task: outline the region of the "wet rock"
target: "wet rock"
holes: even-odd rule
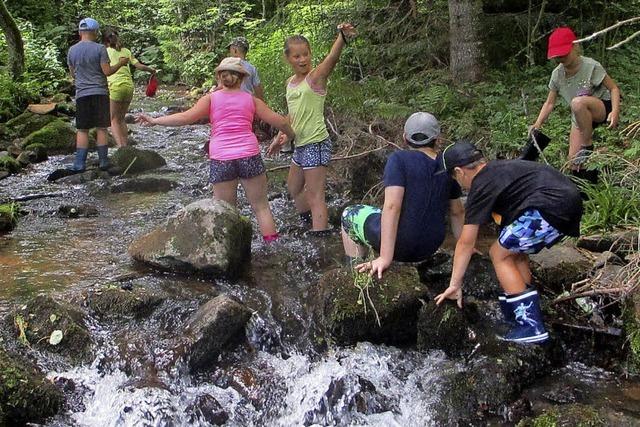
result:
[[[19,205],[15,203],[10,203],[8,204],[0,204],[0,232],[4,232],[9,231],[13,229],[17,223],[18,218],[19,214]]]
[[[516,423],[528,416],[532,416],[533,414],[531,402],[527,398],[523,397],[508,405],[505,409],[502,415],[503,420],[510,423]]]
[[[76,106],[74,103],[70,102],[61,102],[56,104],[56,108],[55,110],[57,113],[64,114],[64,115],[72,117],[76,115]]]
[[[84,204],[82,205],[61,205],[58,209],[58,216],[64,218],[94,217],[99,215],[98,209],[92,205]]]
[[[8,155],[0,157],[0,170],[3,170],[12,174],[18,173],[22,167],[19,162],[12,157]]]
[[[4,322],[8,330],[13,331],[15,338],[19,340],[26,339],[30,346],[49,352],[60,354],[74,363],[84,362],[89,360],[91,356],[91,336],[85,323],[83,314],[70,304],[59,302],[48,296],[40,295],[30,300],[24,305],[7,316]],[[62,340],[56,344],[50,343],[50,339],[54,331],[63,331]],[[23,339],[19,337],[24,333]]]
[[[135,115],[130,113],[127,113],[125,116],[125,123],[130,124],[134,124],[135,122]]]
[[[111,160],[113,164],[128,174],[135,174],[158,168],[166,165],[166,162],[164,158],[154,151],[138,149],[130,146],[118,148],[112,156]]]
[[[53,382],[58,389],[62,391],[65,397],[64,409],[73,412],[83,412],[87,409],[84,403],[84,397],[90,391],[87,387],[82,385],[78,385],[71,379],[63,377],[55,377]]]
[[[111,316],[141,318],[147,317],[165,300],[164,296],[152,292],[142,287],[136,287],[131,290],[125,290],[117,286],[111,286],[106,288],[93,291],[89,293],[87,300],[88,305],[98,316]]]
[[[632,373],[636,374],[640,373],[640,293],[636,292],[629,295],[624,303],[623,319],[624,333],[627,339],[627,345],[626,345],[628,365],[628,370]]]
[[[553,389],[543,393],[542,396],[549,401],[553,403],[559,404],[563,404],[574,403],[578,400],[578,390],[571,385],[561,385],[563,384],[557,386]]]
[[[491,260],[486,256],[482,256],[474,254],[471,259],[464,278],[464,285],[463,285],[465,296],[470,296],[484,300],[492,300],[497,299],[500,289]],[[449,285],[453,262],[453,258],[451,254],[440,250],[429,259],[422,263],[417,267],[422,281],[430,290],[436,294],[445,290]]]
[[[444,393],[435,405],[436,425],[474,425],[483,420],[490,414],[499,415],[505,406],[517,399],[522,391],[536,381],[550,373],[562,360],[564,352],[557,341],[551,340],[545,345],[519,345],[502,342],[491,336],[490,332],[479,339],[481,344],[462,369],[454,367],[444,371],[440,381],[440,389]]]
[[[623,265],[624,261],[620,257],[614,253],[610,251],[605,251],[599,254],[594,263],[593,266],[594,269],[598,269],[603,267],[607,265]]]
[[[321,398],[316,407],[304,414],[304,425],[349,425],[352,420],[352,414],[357,412],[368,415],[397,410],[389,398],[379,393],[374,384],[368,380],[357,375],[347,375],[331,381],[327,390]]]
[[[449,356],[457,356],[469,351],[472,346],[467,328],[467,320],[463,310],[459,309],[454,302],[447,302],[437,306],[430,298],[420,310],[418,315],[417,332],[417,349],[424,350],[439,349],[445,352]]]
[[[181,272],[197,272],[209,276],[224,275],[232,277],[238,276],[250,261],[251,222],[240,215],[237,210],[226,202],[209,199],[205,199],[190,204],[168,219],[164,224],[147,234],[136,239],[129,247],[129,254],[136,260],[160,269]]]
[[[612,251],[621,257],[623,257],[632,252],[638,247],[638,241],[639,235],[637,227],[636,229],[622,230],[614,232],[580,237],[577,243],[577,247],[585,249],[594,252]]]
[[[10,177],[10,173],[6,171],[2,170],[0,170],[0,180],[7,178],[9,175]]]
[[[109,179],[112,175],[106,171],[102,171],[98,169],[89,169],[84,172],[80,173],[76,173],[72,175],[61,178],[56,180],[56,182],[68,185],[78,185],[83,184],[100,179]]]
[[[566,244],[560,244],[531,256],[531,266],[533,274],[543,286],[549,286],[555,289],[560,290],[570,287],[572,284],[585,278],[590,270],[592,264],[589,259],[573,246]]]
[[[26,167],[33,163],[35,163],[37,157],[36,153],[31,151],[25,150],[18,156],[16,160],[19,162],[22,167]]]
[[[244,328],[251,315],[251,310],[227,295],[221,295],[214,298],[202,306],[192,317],[187,326],[187,330],[190,337],[186,350],[188,363],[192,372],[200,371],[212,368],[215,364],[219,355],[223,350],[232,348],[245,338]]]
[[[17,158],[23,150],[20,145],[21,144],[21,140],[17,139],[7,146],[7,151],[8,155],[14,158]]]
[[[26,147],[33,144],[41,144],[46,148],[48,153],[55,154],[69,154],[75,152],[76,135],[76,131],[70,123],[61,119],[57,119],[25,137],[21,144],[21,147]]]
[[[97,129],[94,128],[89,131],[89,148],[93,150],[94,149],[96,148],[97,136]],[[112,133],[107,133],[107,146],[111,148],[116,147],[116,143],[114,137],[110,134]]]
[[[117,182],[111,188],[111,193],[118,193],[129,192],[138,193],[146,193],[167,192],[175,188],[179,185],[176,181],[164,178],[152,177],[140,177]]]
[[[195,424],[198,420],[203,421],[211,425],[223,425],[228,421],[229,417],[220,404],[214,397],[208,394],[198,396],[192,404],[187,407],[187,413],[191,413],[190,423]]]
[[[41,129],[47,125],[57,120],[56,116],[50,115],[40,115],[25,111],[25,112],[8,121],[6,125],[9,134],[12,138],[19,137],[25,137],[28,135]]]
[[[43,422],[49,417],[55,415],[61,408],[64,400],[61,392],[49,381],[45,377],[41,370],[25,359],[7,354],[4,350],[0,348],[0,425],[12,426]]]
[[[415,343],[418,312],[421,306],[420,299],[427,299],[427,288],[421,283],[416,269],[412,267],[396,265],[385,272],[382,280],[374,279],[363,293],[354,284],[354,273],[345,268],[332,270],[323,275],[318,285],[318,292],[320,292],[320,306],[322,322],[329,333],[341,344],[351,344],[362,341],[368,341],[376,343],[398,344]],[[358,273],[358,282],[364,287],[361,282],[370,276]],[[376,311],[380,322],[377,322]]]
[[[522,420],[517,427],[535,427],[558,426],[577,426],[592,427],[605,426],[609,425],[606,421],[604,416],[593,406],[581,404],[572,404],[553,407],[546,410],[539,416]]]
[[[32,163],[37,163],[45,161],[48,159],[48,154],[45,145],[38,143],[33,143],[24,147],[25,151],[30,151],[35,153],[35,160],[32,161]]]

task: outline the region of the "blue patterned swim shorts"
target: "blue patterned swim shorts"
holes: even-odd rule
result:
[[[323,141],[302,146],[296,146],[292,158],[292,162],[303,169],[310,169],[322,166],[327,166],[331,160],[332,154],[332,141],[328,139],[323,140]]]
[[[531,209],[526,211],[517,219],[511,224],[504,227],[500,232],[499,241],[500,245],[511,252],[529,254],[534,254],[539,252],[544,248],[549,248],[561,240],[565,236],[544,219],[538,210]]]
[[[350,238],[357,243],[364,246],[371,246],[375,245],[375,242],[371,242],[366,236],[366,220],[373,215],[381,215],[381,209],[367,205],[358,204],[346,207],[342,214],[342,227]]]

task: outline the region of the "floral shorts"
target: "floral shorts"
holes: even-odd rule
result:
[[[529,254],[534,254],[539,252],[544,248],[548,248],[552,246],[562,239],[565,236],[547,222],[537,209],[531,209],[526,211],[517,219],[511,224],[503,228],[500,233],[499,240],[500,245],[511,252]]]
[[[210,175],[209,182],[214,184],[237,179],[247,179],[262,175],[266,170],[261,155],[259,154],[253,156],[231,160],[222,160],[210,159]]]
[[[331,160],[332,154],[332,141],[328,138],[323,141],[302,146],[296,146],[292,158],[292,162],[303,169],[310,169],[322,166],[327,166]]]

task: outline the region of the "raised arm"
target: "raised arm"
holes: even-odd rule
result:
[[[144,126],[152,126],[156,125],[167,126],[179,126],[191,124],[209,116],[210,106],[210,95],[208,94],[200,98],[196,104],[187,111],[171,115],[156,118],[143,114],[136,115],[136,122]]]
[[[353,37],[356,35],[356,31],[352,24],[348,23],[343,23],[337,26],[340,31],[329,53],[323,61],[310,73],[308,78],[313,86],[322,88],[326,87],[326,83],[328,78],[334,69],[340,57],[342,51],[346,44],[345,37]]]
[[[547,98],[541,109],[537,119],[532,127],[539,130],[546,121],[553,110],[557,97],[557,92],[553,90],[550,90]]]
[[[256,114],[259,118],[267,123],[272,126],[277,128],[285,134],[289,138],[294,140],[295,134],[289,122],[288,117],[278,114],[274,112],[260,99],[254,96],[254,100],[256,109]]]

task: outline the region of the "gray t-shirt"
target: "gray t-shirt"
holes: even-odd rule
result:
[[[245,60],[240,60],[243,66],[250,74],[243,81],[241,87],[242,90],[253,95],[255,90],[255,87],[261,84],[257,69],[249,62]]]
[[[101,64],[105,64],[109,65],[110,61],[105,46],[92,41],[81,41],[70,47],[67,57],[68,66],[74,70],[74,75],[76,90],[76,98],[93,95],[108,95],[107,79],[102,70]]]

